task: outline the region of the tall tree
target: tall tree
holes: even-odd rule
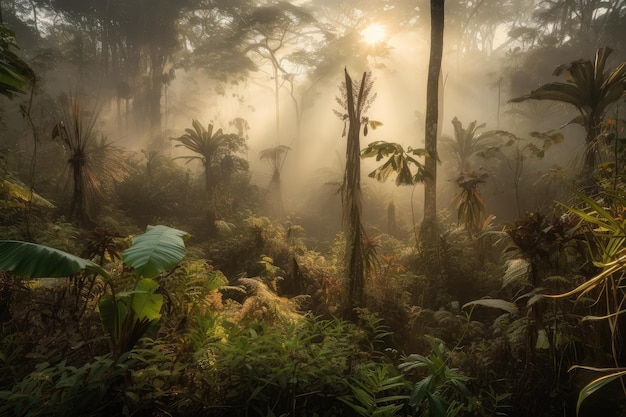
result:
[[[424,238],[431,241],[436,236],[433,232],[436,228],[437,219],[436,202],[436,189],[438,156],[437,149],[437,137],[439,129],[439,83],[443,50],[444,18],[444,6],[445,0],[431,0],[431,43],[428,72],[427,85],[425,132],[425,148],[427,152],[425,163],[426,177],[424,183],[424,215],[422,229],[426,234]]]
[[[256,59],[258,68],[262,69],[265,64],[269,63],[270,75],[273,86],[276,138],[276,143],[280,144],[281,137],[280,102],[280,92],[286,81],[294,81],[294,59],[305,53],[310,40],[311,35],[319,33],[312,16],[309,12],[300,7],[287,2],[278,2],[274,4],[253,9],[241,26],[242,33],[247,39],[245,44],[244,52],[253,54]]]
[[[36,0],[46,15],[53,14],[60,16],[51,27],[51,35],[59,46],[65,59],[74,65],[79,75],[79,83],[86,85],[96,83],[101,86],[106,98],[117,98],[116,92],[121,82],[131,88],[121,98],[132,98],[132,107],[139,130],[147,129],[157,137],[161,130],[162,96],[166,84],[172,76],[175,64],[174,55],[181,47],[178,26],[181,15],[196,0],[129,0],[125,1],[75,0]]]
[[[361,220],[362,209],[361,211],[360,132],[362,125],[366,130],[368,121],[364,116],[366,111],[375,97],[370,95],[373,84],[370,73],[365,72],[360,82],[355,83],[345,69],[345,82],[342,94],[346,94],[339,101],[348,112],[340,116],[348,125],[348,130],[346,150],[346,164],[342,186],[343,216],[346,244],[346,271],[348,283],[348,303],[345,307],[345,314],[350,318],[353,313],[353,309],[363,305],[366,269],[368,262],[368,256],[365,245],[366,236]]]

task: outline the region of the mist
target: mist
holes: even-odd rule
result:
[[[626,409],[625,388],[612,381],[625,376],[626,354],[619,337],[625,330],[626,119],[626,0],[0,0],[0,415],[67,416],[402,416],[621,417]]]
[[[169,21],[157,14],[137,19],[139,32],[127,35],[153,48],[165,50],[158,126],[150,126],[141,94],[141,77],[155,77],[150,66],[133,78],[113,74],[120,69],[100,67],[97,56],[91,56],[82,65],[75,54],[106,54],[97,33],[82,33],[69,23],[80,16],[63,13],[95,13],[99,6],[64,6],[51,3],[23,9],[19,2],[4,6],[7,25],[17,31],[17,41],[24,39],[23,55],[40,65],[34,108],[45,98],[75,90],[92,98],[99,112],[99,129],[110,141],[128,150],[155,149],[173,158],[185,151],[173,148],[167,138],[182,135],[193,119],[232,132],[230,122],[239,117],[248,123],[246,158],[250,165],[252,183],[266,189],[273,173],[259,157],[261,150],[279,145],[291,147],[283,168],[284,205],[287,213],[300,213],[322,188],[323,173],[338,172],[345,146],[342,121],[333,114],[345,67],[355,78],[364,71],[372,71],[376,96],[367,116],[383,125],[362,139],[362,147],[375,140],[395,141],[405,147],[423,148],[426,73],[429,44],[429,15],[427,3],[388,2],[384,5],[312,2],[248,5],[249,18],[235,25],[228,14],[241,13],[227,5],[179,4],[164,10]],[[523,137],[538,126],[526,126],[511,116],[509,99],[551,80],[551,67],[592,55],[598,46],[614,46],[618,61],[624,34],[593,26],[589,30],[604,30],[600,39],[574,37],[584,22],[570,21],[571,33],[562,28],[562,38],[551,44],[541,42],[553,35],[549,25],[540,30],[539,17],[548,4],[529,2],[525,4],[492,1],[476,3],[452,2],[447,5],[441,88],[440,135],[453,135],[451,120],[456,117],[466,124],[475,120],[486,124],[485,129],[510,130]],[[396,194],[404,217],[408,216],[407,191],[365,179],[364,186],[385,200]],[[15,143],[22,127],[13,106],[5,105],[3,141]],[[546,157],[541,166],[559,165],[574,168],[573,152],[562,150]],[[582,129],[566,128],[567,150],[581,146]],[[492,190],[487,203],[508,220],[515,216],[508,207],[499,208],[498,193]],[[446,160],[441,160],[443,188],[458,175]],[[542,122],[542,129],[559,129],[573,112]],[[379,24],[382,31],[372,44],[366,37],[368,26]],[[128,100],[116,98],[120,83],[128,84],[132,92]],[[597,20],[616,10],[599,7],[594,11]],[[440,207],[450,209],[449,192],[443,191]],[[142,38],[164,29],[163,41]],[[209,33],[200,19],[219,25]],[[363,161],[365,174],[375,168],[373,161]],[[415,192],[413,206],[421,207],[421,192]],[[45,63],[45,53],[61,47],[49,57],[53,65]],[[199,163],[185,166],[199,176]],[[136,21],[133,15],[124,15],[121,24]],[[265,42],[272,47],[266,50],[259,47]],[[230,49],[214,50],[221,44]],[[279,84],[274,83],[275,74],[280,76]],[[606,38],[606,45],[596,44]]]

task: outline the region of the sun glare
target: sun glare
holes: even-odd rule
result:
[[[369,44],[375,44],[380,42],[384,40],[386,36],[386,28],[382,25],[375,23],[370,25],[361,32],[361,34],[363,41]]]

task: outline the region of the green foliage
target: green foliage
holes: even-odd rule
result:
[[[195,394],[195,400],[215,408],[227,410],[233,415],[267,416],[270,410],[274,415],[292,414],[304,416],[327,415],[341,415],[342,407],[338,397],[350,394],[349,377],[359,368],[365,365],[372,358],[359,347],[368,344],[366,334],[353,324],[339,320],[325,320],[305,315],[297,321],[292,321],[279,326],[267,324],[261,321],[247,321],[238,325],[223,319],[212,320],[205,333],[208,340],[205,356],[199,356],[201,369],[194,371],[203,382],[202,391]]]
[[[456,198],[457,202],[457,216],[459,224],[463,224],[470,235],[484,229],[487,209],[486,205],[478,188],[479,184],[484,183],[488,175],[486,173],[478,174],[473,170],[468,172],[464,172],[455,180],[461,189]]]
[[[199,160],[203,163],[205,171],[205,191],[213,191],[216,185],[213,169],[229,158],[232,160],[231,154],[241,151],[245,148],[244,139],[235,134],[224,134],[220,128],[213,133],[213,125],[210,123],[206,129],[199,121],[194,119],[192,122],[193,129],[187,128],[184,135],[176,138],[171,138],[172,141],[179,142],[175,147],[183,147],[197,154],[190,156],[182,156],[174,159],[185,159],[188,163],[194,160]]]
[[[62,251],[33,243],[17,241],[0,241],[0,270],[13,272],[18,275],[28,278],[65,277],[75,274],[84,270],[99,274],[105,278],[109,278],[109,274],[98,265],[90,261]]]
[[[349,386],[352,392],[351,396],[340,397],[340,400],[344,402],[352,408],[358,415],[366,417],[391,417],[405,415],[401,412],[410,396],[402,393],[408,391],[409,386],[403,375],[399,374],[397,370],[390,364],[373,364],[370,366],[365,366],[359,370],[358,374],[350,379]]]
[[[384,319],[377,314],[369,311],[363,308],[357,308],[355,309],[362,327],[367,333],[368,337],[366,339],[369,343],[366,348],[367,351],[374,356],[378,355],[383,356],[382,352],[378,349],[385,345],[385,339],[393,334],[388,326],[384,323]]]
[[[99,274],[111,288],[112,294],[103,296],[99,303],[101,320],[105,329],[111,337],[111,347],[116,357],[132,349],[150,326],[160,318],[160,310],[163,303],[162,294],[154,294],[159,285],[149,277],[137,282],[135,289],[131,291],[115,292],[110,276],[103,268],[92,262],[52,248],[25,242],[1,241],[0,270],[12,272],[30,278],[53,277],[66,277],[84,270]],[[146,233],[134,239],[133,246],[124,252],[124,262],[129,266],[135,268],[138,277],[145,276],[154,277],[160,273],[173,267],[181,261],[185,254],[185,248],[183,238],[188,233],[163,226],[149,227]]]
[[[134,269],[136,275],[148,278],[153,278],[160,273],[168,270],[174,267],[182,260],[185,255],[185,250],[184,239],[189,236],[187,232],[160,225],[158,226],[148,226],[145,233],[137,237],[133,238],[133,245],[123,252],[123,260],[126,265]]]
[[[0,94],[9,98],[13,98],[14,93],[23,93],[24,89],[32,85],[34,81],[34,73],[27,63],[22,60],[15,52],[17,46],[14,40],[14,33],[6,27],[0,21]]]
[[[417,183],[423,182],[426,175],[424,165],[416,159],[411,156],[426,156],[426,151],[423,149],[413,149],[410,147],[405,151],[401,144],[382,141],[377,141],[369,144],[368,147],[361,151],[361,158],[375,157],[377,162],[388,157],[387,161],[381,166],[372,171],[368,176],[376,179],[381,182],[384,182],[395,173],[396,175],[395,185],[413,185]],[[412,164],[416,169],[416,173],[412,172],[411,168]]]
[[[457,171],[462,172],[470,171],[472,168],[472,161],[480,154],[488,149],[488,147],[493,145],[494,139],[492,132],[486,132],[478,135],[478,131],[486,126],[486,124],[477,125],[477,121],[470,122],[465,129],[460,121],[455,116],[452,122],[454,129],[454,138],[446,137],[441,137],[442,150],[447,151],[455,161]]]
[[[579,415],[581,406],[587,398],[610,383],[625,376],[626,376],[626,370],[606,369],[602,369],[590,367],[576,366],[572,368],[586,369],[598,372],[605,372],[609,371],[610,373],[601,377],[594,379],[580,390],[576,406],[576,414]]]
[[[609,107],[621,98],[626,90],[626,62],[622,62],[615,70],[606,70],[606,63],[613,50],[606,47],[597,50],[594,61],[586,60],[580,60],[558,66],[552,74],[558,76],[565,72],[568,76],[567,83],[556,82],[546,84],[528,94],[512,99],[511,102],[519,102],[527,100],[551,100],[566,103],[575,107],[581,113],[569,122],[578,124],[584,127],[586,132],[586,141],[584,165],[584,170],[593,170],[596,166],[601,123]]]
[[[117,357],[124,352],[130,351],[153,323],[161,317],[160,311],[163,303],[163,295],[154,293],[158,287],[157,283],[149,278],[144,278],[138,282],[134,290],[130,291],[125,291],[110,295],[106,295],[100,298],[99,305],[100,317],[104,328],[111,338],[111,345],[113,353]]]
[[[481,306],[498,309],[505,311],[512,315],[516,314],[518,310],[515,304],[505,300],[499,299],[480,299],[478,300],[474,300],[464,304],[463,307]]]
[[[37,365],[34,371],[29,374],[9,390],[0,391],[0,414],[24,417],[33,417],[51,415],[85,415],[89,413],[106,412],[108,404],[102,400],[111,394],[111,390],[123,380],[127,372],[127,366],[121,361],[117,361],[108,356],[95,357],[94,360],[79,367],[72,366],[65,361],[53,365],[47,362],[43,362]]]
[[[624,255],[624,247],[626,243],[626,220],[623,215],[626,204],[626,199],[617,192],[607,192],[597,201],[576,190],[571,190],[587,207],[577,208],[565,205],[563,206],[580,219],[578,227],[586,231],[586,241],[589,257],[600,272],[573,289],[562,294],[549,296],[555,298],[560,298],[576,296],[579,301],[585,297],[596,297],[596,302],[591,306],[602,305],[599,315],[587,315],[581,320],[588,321],[606,320],[610,331],[610,340],[615,366],[619,365],[618,348],[620,315],[625,312],[624,305],[626,297],[621,289],[626,267],[626,255]],[[580,390],[577,406],[577,414],[584,400],[613,380],[622,377],[624,373],[621,368],[615,368],[611,374],[595,379]]]
[[[471,379],[455,370],[448,367],[447,363],[446,350],[443,344],[431,339],[431,353],[427,356],[412,354],[404,358],[399,366],[403,372],[408,373],[422,369],[426,370],[426,375],[414,385],[409,403],[412,408],[421,415],[433,417],[451,417],[464,412],[473,412],[472,396],[466,384]]]

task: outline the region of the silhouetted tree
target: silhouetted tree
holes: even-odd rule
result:
[[[179,143],[175,147],[185,147],[198,155],[181,156],[174,159],[185,159],[188,163],[194,160],[200,160],[204,166],[205,189],[211,197],[216,185],[213,170],[215,166],[220,166],[225,155],[222,151],[229,148],[239,151],[241,139],[237,134],[224,134],[221,128],[213,132],[214,125],[210,123],[206,129],[199,121],[194,119],[192,122],[193,129],[187,128],[184,135],[170,139]]]
[[[260,155],[260,159],[265,160],[269,163],[272,170],[272,176],[268,187],[266,201],[271,214],[281,219],[284,215],[284,211],[282,197],[281,172],[288,153],[291,149],[284,145],[279,145],[274,147],[262,150]]]
[[[292,57],[306,52],[305,46],[310,44],[304,40],[310,36],[312,31],[319,32],[314,26],[314,20],[311,14],[304,8],[285,2],[279,2],[275,4],[261,6],[253,9],[245,19],[240,29],[245,40],[243,53],[253,53],[253,61],[260,60],[258,67],[262,67],[266,63],[270,64],[271,71],[270,75],[273,85],[276,137],[278,145],[281,139],[280,122],[280,91],[285,81],[289,79],[293,82],[293,78],[295,74]]]
[[[55,126],[52,132],[52,139],[61,141],[65,151],[68,155],[67,163],[70,169],[73,187],[70,202],[69,217],[77,222],[80,226],[87,227],[94,225],[89,212],[89,201],[102,192],[104,183],[108,180],[121,180],[126,172],[123,161],[121,148],[114,146],[103,137],[98,140],[95,128],[97,113],[84,111],[81,101],[77,96],[69,97],[69,102],[62,97],[60,101],[62,109],[61,121]]]

